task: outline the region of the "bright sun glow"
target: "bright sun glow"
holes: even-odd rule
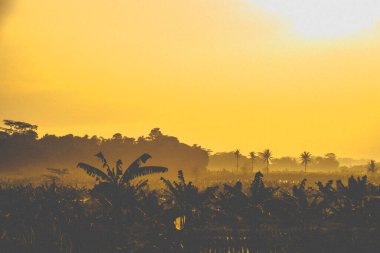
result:
[[[370,30],[376,27],[380,20],[380,0],[289,0],[252,0],[260,7],[270,11],[277,15],[283,16],[291,20],[295,32],[303,37],[310,38],[324,39],[345,37],[354,35],[361,32]]]

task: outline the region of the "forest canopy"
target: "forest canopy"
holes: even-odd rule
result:
[[[82,137],[69,134],[62,136],[47,134],[39,138],[37,132],[38,126],[20,121],[4,120],[4,127],[0,128],[0,172],[7,172],[24,173],[30,171],[36,172],[37,170],[43,172],[47,168],[55,167],[73,169],[79,161],[94,162],[94,155],[100,151],[107,155],[111,160],[121,159],[127,163],[137,157],[144,153],[148,153],[153,156],[152,162],[169,168],[169,174],[176,175],[177,170],[181,169],[185,171],[190,175],[195,177],[205,172],[208,164],[208,151],[200,146],[196,145],[189,145],[182,143],[175,137],[163,134],[159,128],[155,128],[146,136],[142,136],[136,139],[131,137],[124,136],[120,133],[116,133],[110,138],[106,138],[86,135]]]
[[[120,133],[115,133],[110,139],[96,136],[77,136],[70,134],[59,136],[49,133],[39,138],[37,125],[20,121],[8,120],[3,120],[4,127],[0,127],[0,172],[18,174],[31,172],[35,175],[44,172],[46,168],[67,168],[71,170],[80,161],[92,163],[96,162],[95,154],[101,151],[112,161],[119,159],[129,163],[136,157],[146,152],[152,155],[152,162],[169,168],[169,176],[175,176],[177,170],[181,169],[191,177],[197,177],[209,170],[219,171],[223,170],[236,171],[241,173],[265,170],[265,164],[260,156],[260,152],[252,152],[248,155],[240,154],[239,150],[237,169],[236,151],[226,152],[219,152],[211,154],[209,150],[196,144],[190,145],[183,143],[176,137],[163,134],[159,127],[152,129],[148,135],[135,138],[126,136]],[[334,153],[328,153],[322,156],[311,156],[309,169],[335,170],[341,167],[339,161]],[[278,157],[274,155],[270,160],[270,169],[277,170],[302,170],[303,166],[298,157]]]

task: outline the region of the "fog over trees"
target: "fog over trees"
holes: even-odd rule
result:
[[[221,152],[211,155],[210,155],[208,168],[212,170],[224,170],[222,169],[230,170],[234,169],[236,172],[236,155],[234,150],[230,152]],[[339,168],[339,162],[336,157],[336,156],[330,153],[323,156],[318,156],[312,157],[310,162],[308,162],[307,169],[335,170]],[[304,166],[300,160],[294,157],[285,156],[287,157],[275,157],[271,159],[270,164],[270,169],[275,170],[303,170]],[[244,172],[245,171],[266,171],[266,162],[263,158],[259,157],[252,160],[250,155],[245,156],[245,155],[240,154],[239,159],[239,170]]]
[[[208,162],[208,151],[200,146],[196,145],[191,146],[180,142],[176,137],[165,135],[161,132],[159,128],[152,129],[148,136],[136,138],[126,137],[119,133],[114,134],[112,138],[104,138],[96,136],[85,136],[81,137],[70,134],[63,136],[59,136],[47,134],[38,139],[37,126],[27,123],[8,120],[4,120],[5,127],[0,129],[0,171],[10,173],[26,173],[38,170],[44,173],[46,168],[67,168],[71,169],[76,167],[78,161],[82,161],[90,163],[96,163],[97,161],[93,155],[101,151],[108,157],[110,161],[115,161],[120,158],[127,164],[134,161],[135,158],[147,152],[152,155],[152,163],[156,164],[160,164],[165,167],[169,168],[169,176],[172,172],[174,177],[180,168],[185,171],[190,175],[194,177],[205,172]]]
[[[78,161],[93,164],[97,162],[93,154],[102,152],[113,162],[120,158],[127,163],[132,162],[134,158],[138,157],[144,153],[152,154],[152,163],[159,164],[169,169],[168,177],[175,177],[178,170],[182,170],[190,177],[197,177],[209,170],[226,170],[240,173],[261,171],[265,173],[268,165],[272,171],[283,170],[293,170],[301,171],[305,169],[299,157],[278,157],[275,153],[271,153],[271,158],[267,162],[261,154],[269,150],[258,150],[252,151],[248,154],[239,153],[237,157],[237,151],[210,153],[210,151],[196,144],[190,145],[183,143],[176,137],[163,134],[159,128],[152,129],[148,135],[135,138],[116,133],[110,138],[86,135],[81,137],[70,134],[59,136],[49,134],[39,137],[37,131],[39,126],[19,121],[3,120],[4,126],[0,128],[0,171],[8,174],[25,175],[30,172],[34,175],[45,173],[46,168],[74,169]],[[341,167],[335,153],[328,153],[323,156],[312,155],[307,165],[307,170],[322,170],[331,171],[348,167]],[[349,166],[356,169],[367,169],[367,161],[360,166]],[[256,154],[252,159],[252,154]]]

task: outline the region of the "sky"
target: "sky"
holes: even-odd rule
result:
[[[176,136],[185,143],[201,145],[214,151],[229,151],[238,148],[244,153],[271,148],[274,156],[297,155],[306,150],[319,155],[334,151],[339,157],[369,158],[380,159],[380,2],[376,0],[309,0],[194,0],[190,1],[178,0],[80,0],[53,1],[49,0],[0,0],[0,104],[0,119],[20,120],[39,125],[40,135],[44,133],[111,136],[117,132],[134,137],[148,134],[151,128],[158,127],[166,134]]]

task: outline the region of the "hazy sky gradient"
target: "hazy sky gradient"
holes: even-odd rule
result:
[[[244,153],[271,148],[275,156],[284,155],[297,155],[306,149],[316,155],[334,151],[339,156],[348,156],[380,159],[380,4],[376,1],[335,1],[217,0],[167,1],[147,0],[97,0],[89,1],[15,0],[6,16],[0,18],[0,118],[28,121],[40,125],[40,132],[63,134],[68,133],[110,136],[116,132],[136,137],[148,133],[153,127],[161,127],[164,133],[177,136],[186,143],[196,143],[216,151],[231,150],[239,147]]]

